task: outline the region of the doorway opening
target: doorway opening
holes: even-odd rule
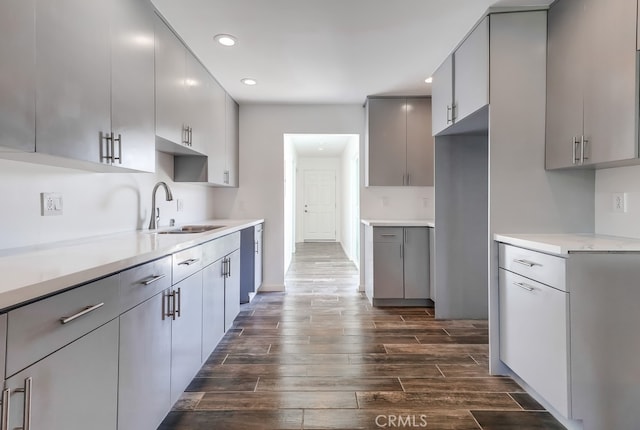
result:
[[[297,244],[315,242],[333,242],[340,245],[348,259],[358,266],[360,251],[360,230],[359,226],[360,212],[359,200],[360,184],[359,144],[360,136],[356,134],[284,134],[284,184],[285,190],[284,229],[285,275],[289,268]]]

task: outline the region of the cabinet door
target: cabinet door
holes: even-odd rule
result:
[[[453,54],[447,58],[433,74],[432,91],[432,132],[434,136],[449,127],[452,123],[453,86]]]
[[[171,320],[166,314],[166,292],[162,292],[133,308],[120,316],[118,410],[118,430],[156,429],[171,407],[170,388],[171,356]]]
[[[582,93],[584,68],[582,47],[584,43],[582,25],[584,10],[582,0],[561,0],[553,4],[548,13],[547,93],[545,161],[545,168],[550,169],[569,167],[579,162],[580,157],[576,158],[577,148],[576,148],[583,133],[583,100]]]
[[[261,224],[255,227],[255,239],[256,243],[255,258],[255,269],[254,273],[255,277],[255,284],[254,291],[258,291],[262,284],[263,276],[263,225]]]
[[[36,83],[36,115],[37,119],[36,134],[36,151],[63,157],[101,163],[102,147],[106,142],[102,137],[111,130],[110,114],[111,74],[110,52],[111,44],[109,20],[111,1],[101,0],[88,2],[84,0],[37,0],[36,21],[38,26],[36,34],[36,60],[37,64]]]
[[[111,30],[112,34],[111,117],[112,130],[116,136],[121,135],[121,152],[116,144],[115,153],[119,160],[114,160],[114,165],[153,173],[155,169],[155,136],[154,37],[154,15],[150,2],[146,0],[112,0],[111,5],[112,9]]]
[[[201,359],[203,363],[215,348],[225,333],[225,280],[223,272],[222,258],[203,269],[203,297],[202,301],[203,313],[203,336],[202,355]]]
[[[226,184],[232,187],[238,187],[239,145],[239,105],[226,93],[226,158]]]
[[[202,270],[173,286],[173,291],[177,293],[175,307],[176,319],[172,321],[171,372],[171,404],[176,402],[201,366],[202,344]]]
[[[455,64],[454,71],[454,121],[458,122],[489,103],[489,17],[485,17],[483,21],[477,26],[454,53]]]
[[[118,355],[118,320],[115,319],[45,358],[7,380],[6,388],[11,390],[10,399],[9,424],[8,428],[13,429],[23,427],[25,396],[30,398],[31,429],[64,430],[115,430],[117,425]],[[26,388],[29,377],[31,382],[30,392],[25,393],[17,391]]]
[[[213,111],[211,122],[213,125],[213,135],[211,140],[207,149],[208,161],[208,179],[209,183],[220,185],[225,185],[226,175],[226,92],[218,83],[214,81],[212,87]]]
[[[429,299],[429,246],[428,229],[424,227],[407,228],[404,228],[404,299]]]
[[[227,257],[228,261],[228,275],[225,280],[225,331],[229,330],[232,326],[235,319],[240,311],[240,251],[236,250]]]
[[[602,163],[636,158],[638,144],[636,130],[638,111],[637,63],[636,38],[637,1],[611,0],[604,2],[597,0],[582,1],[585,9],[585,39],[580,42],[585,48],[584,70],[585,74],[584,95],[584,135],[588,142],[587,147],[588,158],[584,164]]]
[[[35,56],[35,0],[3,0],[0,4],[0,59],[0,92],[2,96],[0,100],[0,148],[14,149],[31,152],[35,151],[35,75],[36,71]]]
[[[407,102],[407,154],[406,158],[407,168],[407,185],[416,186],[433,186],[434,182],[434,139],[432,135],[431,124],[432,113],[431,108],[431,99],[427,98],[409,98]]]
[[[374,242],[373,247],[373,295],[374,299],[400,299],[404,298],[404,294],[403,257],[402,228],[398,228],[398,233],[399,241],[384,242]]]
[[[400,186],[405,185],[406,171],[406,138],[407,134],[406,113],[406,102],[404,98],[373,99],[368,99],[368,120],[369,124],[368,137],[368,150],[367,154],[368,166],[368,186]]]
[[[190,146],[196,151],[205,154],[213,135],[213,125],[212,120],[214,113],[213,107],[214,103],[212,89],[214,80],[202,64],[188,51],[186,57],[186,98],[187,102],[186,115],[186,123],[190,128]]]
[[[565,416],[569,416],[568,367],[569,346],[568,339],[568,318],[569,294],[520,276],[499,268],[500,353],[500,359],[506,364],[539,394]],[[544,313],[539,312],[544,308]]]
[[[182,144],[186,143],[185,122],[184,116],[186,101],[185,87],[186,65],[186,50],[179,40],[160,18],[155,16],[155,61],[156,115],[156,135],[161,138],[177,144]]]

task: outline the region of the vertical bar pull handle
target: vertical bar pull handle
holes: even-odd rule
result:
[[[178,290],[174,292],[174,312],[178,318],[181,316],[181,288],[178,288]],[[176,298],[177,300],[177,307],[175,304]]]
[[[32,377],[25,378],[24,396],[25,395],[24,407],[23,430],[31,430],[32,403]]]
[[[452,122],[452,106],[447,105],[447,113],[446,120],[447,124],[453,123]]]
[[[586,146],[588,145],[589,141],[584,137],[586,136],[581,136],[580,143],[580,160],[581,164],[584,164],[584,161],[589,159],[590,158],[586,156]]]
[[[228,277],[231,277],[231,260],[229,257],[228,262]]]
[[[574,136],[573,138],[572,136],[572,164],[576,164],[581,160],[578,156],[578,149],[577,149],[580,142],[578,138]]]
[[[115,150],[113,150],[113,161],[118,160],[119,164],[122,164],[122,139],[121,134],[116,135],[119,137],[115,138],[113,134],[112,132],[112,144],[113,146],[116,140],[118,143],[118,157],[115,157]]]
[[[8,430],[9,424],[9,419],[10,397],[10,389],[7,388],[2,391],[2,406],[1,413],[0,430]]]

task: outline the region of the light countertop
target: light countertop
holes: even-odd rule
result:
[[[202,233],[178,234],[157,234],[157,231],[168,230],[172,228],[162,228],[156,231],[147,230],[126,232],[76,240],[1,251],[0,256],[0,271],[2,278],[0,285],[0,311],[25,302],[135,266],[158,258],[264,222],[260,220],[207,220],[187,224],[192,225],[208,224],[225,227]]]
[[[588,252],[640,252],[640,239],[614,236],[591,234],[494,234],[494,240],[505,243],[542,252],[560,255],[566,255],[571,253]]]
[[[361,223],[369,226],[376,227],[435,227],[434,219],[426,219],[398,220],[383,220],[379,219],[375,220],[365,219],[361,219]]]

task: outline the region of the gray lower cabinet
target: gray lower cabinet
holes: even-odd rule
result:
[[[171,407],[170,388],[171,350],[171,328],[172,320],[169,314],[169,290],[171,283],[171,257],[170,256],[121,272],[120,299],[122,312],[120,319],[119,358],[118,411],[118,430],[151,430],[157,427]]]
[[[254,291],[257,292],[262,285],[263,277],[263,252],[264,228],[264,224],[260,224],[254,227],[255,243],[255,248],[254,271]]]
[[[371,264],[373,268],[365,269],[365,281],[367,294],[374,305],[412,305],[424,305],[430,297],[429,233],[427,227],[368,227],[371,231],[365,246],[366,264]]]
[[[35,151],[35,79],[36,67],[34,54],[35,50],[35,0],[7,0],[0,2],[0,57],[4,59],[0,63],[0,93],[2,97],[0,101],[0,151],[7,150],[15,150],[31,152]]]
[[[166,292],[161,292],[120,316],[119,361],[118,416],[118,430],[151,430],[157,427],[171,407],[170,377],[171,365],[172,320],[165,315]]]
[[[261,286],[263,273],[262,274],[263,236],[263,224],[241,230],[241,246],[240,250],[241,254],[241,279],[240,302],[245,303],[250,302],[253,297]]]
[[[226,271],[225,280],[225,331],[231,328],[235,319],[238,315],[240,311],[240,250],[236,249],[234,252],[225,257],[227,267]]]
[[[25,428],[25,419],[29,420],[31,429],[64,430],[85,430],[89,428],[99,430],[115,430],[117,426],[118,362],[118,323],[117,319],[100,327],[9,378],[5,382],[5,392],[9,389],[10,396],[9,419],[8,429]]]
[[[199,369],[202,363],[202,285],[202,271],[199,271],[176,284],[172,288],[172,317],[171,334],[171,404],[176,402]]]
[[[206,360],[222,338],[225,332],[225,283],[223,259],[219,259],[203,269],[203,303],[202,344],[202,363]]]

